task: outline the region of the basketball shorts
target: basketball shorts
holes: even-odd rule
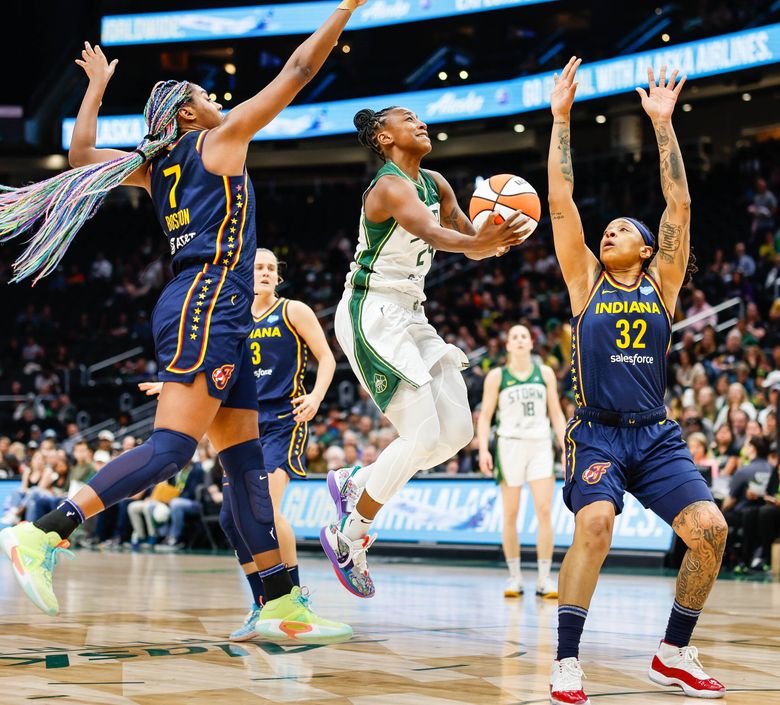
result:
[[[184,269],[164,289],[152,315],[152,328],[159,371],[158,378],[164,382],[192,383],[198,374],[205,372],[209,395],[222,401],[224,406],[257,410],[256,390],[247,340],[252,324],[251,308],[252,290],[243,280],[225,267],[206,264],[202,266]]]
[[[554,460],[551,440],[547,438],[543,439],[522,439],[499,436],[497,440],[495,463],[495,476],[497,484],[504,482],[510,487],[521,487],[527,482],[554,477]]]
[[[459,348],[445,342],[427,320],[421,303],[410,296],[402,294],[368,292],[347,288],[337,308],[334,327],[337,339],[361,385],[371,396],[381,410],[385,411],[401,381],[405,381],[413,387],[418,388],[431,381],[430,370],[440,361],[446,360],[460,369],[468,368],[468,358]]]
[[[575,417],[567,425],[565,436],[565,480],[563,488],[564,502],[575,515],[583,507],[594,502],[603,500],[612,502],[618,515],[622,512],[624,492],[628,491],[670,525],[682,509],[696,501],[712,501],[712,494],[701,474],[696,468],[676,422],[668,420],[641,427],[614,427]]]
[[[284,411],[280,413],[263,411],[261,406],[259,425],[260,440],[262,446],[266,472],[270,473],[280,469],[287,473],[291,479],[305,479],[307,471],[305,454],[308,441],[308,423],[299,423],[294,420],[292,410]]]

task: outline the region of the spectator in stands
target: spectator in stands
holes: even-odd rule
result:
[[[734,444],[741,450],[747,438],[747,426],[749,419],[748,415],[744,410],[737,408],[729,411],[727,423],[729,424],[734,438]]]
[[[752,256],[747,253],[744,242],[737,242],[734,249],[735,257],[733,265],[734,267],[734,272],[732,275],[732,281],[734,280],[734,276],[738,273],[747,278],[752,277],[756,271],[756,263]]]
[[[324,446],[319,442],[311,440],[306,448],[306,461],[308,470],[308,474],[325,474],[328,470],[327,463],[324,457]],[[368,463],[362,462],[362,466]]]
[[[674,366],[674,370],[675,380],[680,391],[693,386],[694,378],[698,375],[703,376],[706,381],[706,372],[702,364],[698,362],[691,352],[683,348],[678,352],[677,361]]]
[[[749,528],[756,523],[758,509],[764,505],[764,498],[772,471],[767,458],[770,446],[762,436],[751,436],[744,446],[742,452],[748,462],[733,474],[729,488],[729,495],[723,502],[723,513],[729,525],[729,535],[726,552],[732,562],[736,562],[735,572],[747,572],[751,561],[753,546],[743,530],[746,524]],[[741,543],[741,550],[739,556],[733,555],[736,543]]]
[[[324,454],[327,470],[336,470],[345,466],[346,460],[344,451],[340,446],[332,445],[326,449]]]
[[[754,240],[762,240],[766,232],[774,234],[775,224],[775,216],[777,212],[777,200],[775,196],[769,189],[766,180],[760,177],[756,179],[755,188],[755,192],[753,196],[752,202],[748,207],[748,212],[752,215],[751,230],[751,235]]]
[[[710,485],[712,480],[718,476],[718,463],[710,451],[708,439],[703,433],[695,432],[688,435],[687,444],[695,465],[705,476]]]
[[[176,485],[180,490],[178,496],[171,498],[169,504],[171,521],[170,532],[163,543],[163,547],[169,550],[179,550],[185,546],[184,537],[185,522],[188,516],[200,516],[201,507],[198,498],[198,489],[207,482],[207,476],[201,464],[197,461],[190,464],[178,473],[176,480]]]
[[[755,419],[757,415],[755,407],[749,400],[747,392],[744,386],[738,382],[729,385],[726,402],[722,407],[719,412],[715,422],[715,427],[719,426],[727,421],[731,411],[735,409],[740,409],[746,413],[749,419]]]
[[[686,317],[701,315],[705,316],[701,319],[689,324],[689,328],[697,332],[701,332],[705,327],[709,326],[713,327],[717,325],[717,315],[714,311],[713,307],[706,301],[705,293],[699,289],[695,289],[692,298],[692,304],[686,312]]]
[[[151,491],[147,490],[132,497],[130,502],[127,506],[127,511],[133,531],[131,540],[133,549],[137,550],[142,544],[153,546],[159,541],[159,529],[169,521],[171,514],[168,503],[179,494],[177,488],[168,482],[164,482],[156,485]]]
[[[378,456],[378,452],[376,446],[369,444],[364,446],[363,445],[360,461],[361,466],[367,466],[374,462]]]
[[[764,283],[764,287],[772,299],[777,299],[780,294],[780,253],[776,253],[774,257],[774,264],[767,274]]]
[[[758,511],[758,537],[761,550],[761,562],[757,567],[762,572],[768,571],[771,563],[771,552],[773,542],[780,538],[780,483],[777,464],[775,464],[763,499],[765,503]]]
[[[715,439],[711,445],[713,455],[718,463],[718,476],[731,476],[736,470],[739,465],[739,454],[740,448],[735,445],[733,434],[730,427],[725,423],[718,427],[715,433]]]
[[[81,440],[75,443],[72,454],[74,459],[74,464],[71,468],[70,472],[69,495],[72,495],[87,483],[97,472],[94,464],[92,451],[86,441]]]
[[[52,464],[47,464],[42,477],[35,491],[31,493],[26,505],[25,520],[35,522],[43,515],[53,510],[61,501],[67,497],[68,488],[69,464],[63,451],[57,451]]]

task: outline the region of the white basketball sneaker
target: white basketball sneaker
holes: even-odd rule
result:
[[[512,598],[522,596],[524,591],[522,585],[522,577],[518,576],[519,577],[511,577],[507,579],[506,586],[504,592],[504,597]]]
[[[582,680],[585,676],[577,658],[569,657],[553,663],[550,681],[550,704],[555,705],[589,705],[590,701],[585,694],[582,685]]]
[[[329,559],[339,580],[347,590],[358,597],[369,598],[375,594],[375,587],[369,574],[366,557],[366,552],[376,539],[376,534],[364,536],[356,540],[352,540],[342,533],[341,528],[342,522],[335,522],[322,527],[320,534],[320,542],[325,553]]]
[[[704,672],[702,665],[698,659],[698,651],[696,647],[688,646],[679,648],[665,642],[661,641],[648,672],[650,680],[660,685],[680,687],[686,696],[704,698],[721,698],[727,693],[724,685]]]
[[[544,581],[537,581],[536,592],[536,596],[541,597],[544,599],[558,599],[558,588],[557,583],[552,576],[548,576]]]

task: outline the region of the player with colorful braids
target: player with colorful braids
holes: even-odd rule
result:
[[[282,280],[279,271],[279,261],[271,250],[258,247],[254,262],[254,298],[252,304],[253,325],[247,341],[256,384],[260,439],[275,517],[275,525],[282,559],[295,585],[301,586],[294,530],[281,511],[285,491],[291,479],[305,479],[307,471],[305,455],[308,438],[308,422],[315,416],[333,378],[337,363],[314,311],[304,302],[277,296],[276,289]],[[232,641],[242,641],[253,638],[265,597],[262,580],[249,550],[237,529],[233,516],[233,489],[227,476],[223,475],[222,502],[220,524],[246,576],[253,602],[243,624],[229,636]],[[310,393],[304,388],[304,378],[310,352],[317,361],[316,379]],[[161,393],[163,382],[139,383],[139,388],[149,396]]]
[[[76,120],[69,160],[74,169],[48,180],[0,195],[0,235],[4,240],[32,230],[32,239],[15,265],[15,281],[51,272],[84,222],[96,211],[109,191],[123,183],[146,189],[171,248],[175,278],[163,290],[153,315],[152,326],[163,389],[157,409],[154,431],[145,443],[108,463],[83,490],[34,523],[20,524],[0,533],[0,547],[13,564],[15,577],[28,596],[41,609],[52,616],[60,610],[52,586],[53,567],[67,546],[69,536],[83,521],[115,503],[175,474],[193,457],[198,439],[207,433],[219,453],[220,461],[231,483],[235,524],[258,568],[267,600],[255,628],[259,635],[276,640],[292,638],[313,642],[339,641],[351,637],[351,627],[315,616],[282,562],[274,529],[274,512],[259,439],[256,391],[246,339],[252,326],[253,259],[256,248],[254,193],[244,163],[252,137],[286,107],[323,65],[352,13],[365,0],[343,0],[321,27],[297,48],[280,72],[264,89],[225,115],[200,86],[186,81],[157,82],[144,111],[148,134],[135,150],[96,149],[97,118],[101,100],[118,62],[109,63],[99,48],[86,45],[78,62],[91,79]]]
[[[575,80],[580,61],[573,56],[559,77],[555,76],[551,99],[553,122],[548,164],[549,199],[555,249],[568,290],[572,312],[572,380],[577,408],[565,431],[565,466],[564,501],[576,516],[574,538],[559,573],[558,648],[551,672],[550,701],[558,705],[583,705],[590,702],[582,688],[583,673],[578,659],[580,639],[602,564],[608,554],[616,515],[622,511],[624,492],[631,492],[641,503],[669,524],[688,548],[677,578],[676,595],[665,634],[650,665],[649,678],[658,684],[680,686],[688,697],[719,698],[725,694],[724,685],[706,674],[690,641],[697,619],[717,578],[729,529],[674,422],[668,419],[664,400],[673,308],[682,285],[691,273],[690,228],[690,198],[682,155],[672,123],[672,115],[685,79],[675,70],[667,80],[666,65],[661,68],[658,82],[648,68],[649,90],[637,87],[643,109],[652,122],[660,157],[661,186],[666,205],[660,221],[658,241],[645,224],[627,215],[609,222],[602,235],[598,259],[587,246],[573,194],[570,114],[577,86]]]

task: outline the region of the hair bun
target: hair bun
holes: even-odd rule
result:
[[[362,131],[364,129],[375,120],[376,112],[368,108],[364,108],[357,112],[353,118],[353,124],[358,131]]]

